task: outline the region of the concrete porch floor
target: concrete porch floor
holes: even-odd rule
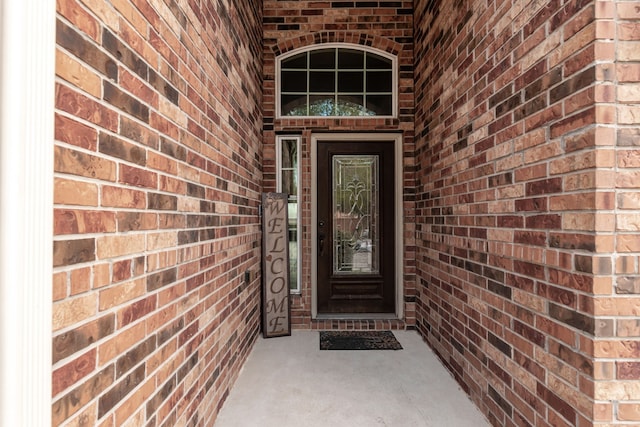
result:
[[[350,351],[319,351],[319,331],[293,331],[293,336],[267,339],[259,338],[219,415],[214,427],[342,427],[392,426],[397,427],[480,427],[490,425],[459,387],[434,354],[415,331],[393,331],[404,350]]]

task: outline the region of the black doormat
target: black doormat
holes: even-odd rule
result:
[[[320,350],[400,350],[402,347],[391,331],[320,331]]]

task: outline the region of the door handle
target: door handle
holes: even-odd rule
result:
[[[326,221],[322,220],[318,222],[318,246],[319,256],[322,257],[324,253],[324,241],[326,237],[324,230],[325,222]]]
[[[319,256],[323,256],[324,252],[324,240],[326,237],[324,232],[320,231],[318,234],[319,254]]]

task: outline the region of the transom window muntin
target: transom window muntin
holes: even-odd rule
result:
[[[346,116],[367,117],[396,117],[397,82],[396,57],[375,49],[357,45],[326,44],[301,50],[296,50],[277,59],[277,103],[278,117],[342,117]]]

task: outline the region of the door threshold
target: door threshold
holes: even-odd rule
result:
[[[395,313],[334,313],[336,314],[331,313],[332,314],[317,314],[314,320],[400,320]]]

